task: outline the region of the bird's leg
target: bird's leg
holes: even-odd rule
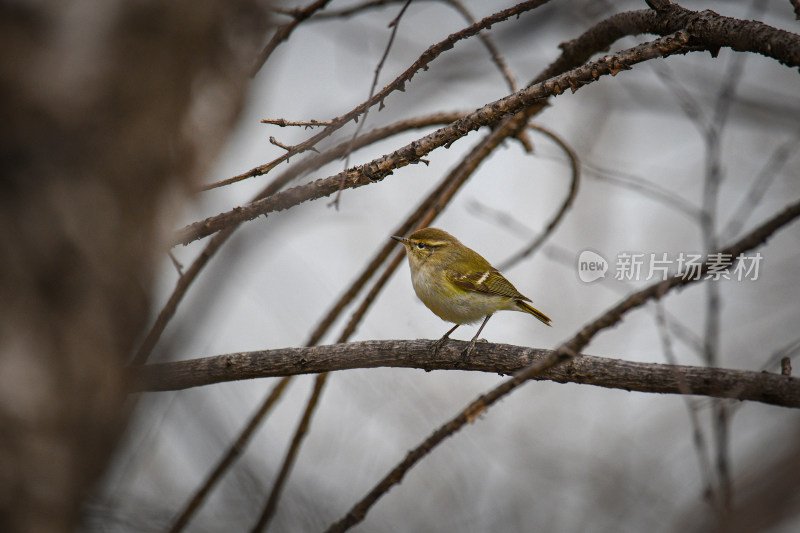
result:
[[[471,340],[469,345],[462,354],[462,363],[466,361],[469,357],[474,349],[476,343],[480,334],[488,321],[492,315],[488,314],[482,323],[474,337]]]
[[[437,357],[438,353],[443,346],[449,338],[449,335],[458,328],[461,324],[456,324],[455,326],[445,333],[443,337],[434,343],[433,348],[433,355],[434,359]]]

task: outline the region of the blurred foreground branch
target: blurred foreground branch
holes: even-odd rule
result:
[[[234,124],[248,83],[245,67],[268,24],[262,7],[252,0],[148,2],[119,0],[98,6],[97,2],[0,2],[0,45],[4,51],[0,67],[0,114],[3,118],[0,147],[3,174],[0,183],[0,259],[0,463],[0,531],[24,533],[74,531],[86,499],[101,475],[129,416],[125,362],[141,336],[149,315],[155,272],[164,251],[164,228],[181,209],[183,195],[206,170]]]

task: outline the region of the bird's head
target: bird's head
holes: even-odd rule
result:
[[[457,239],[445,231],[435,228],[423,228],[412,233],[408,238],[396,236],[391,237],[402,243],[405,247],[412,267],[423,263],[435,257],[444,257],[453,251],[463,246]]]

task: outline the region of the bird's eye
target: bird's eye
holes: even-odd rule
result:
[[[417,245],[418,249],[424,249],[426,247],[425,243],[421,242],[420,241]]]

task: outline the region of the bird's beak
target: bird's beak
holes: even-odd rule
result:
[[[404,237],[396,236],[392,236],[391,238],[405,245],[408,245],[408,239]]]

